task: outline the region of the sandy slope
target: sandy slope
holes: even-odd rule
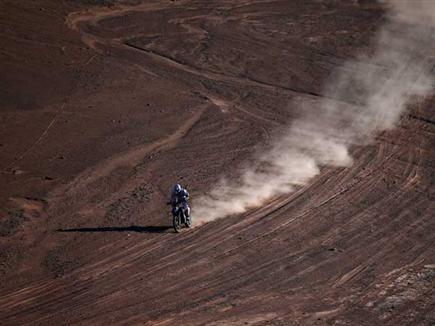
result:
[[[322,99],[322,85],[334,69],[357,53],[370,51],[369,40],[383,20],[383,8],[371,1],[129,1],[107,7],[81,4],[77,1],[1,2],[2,43],[0,70],[1,96],[0,164],[1,168],[0,211],[0,320],[7,325],[113,324],[260,325],[324,324],[339,325],[414,324],[429,325],[435,323],[434,162],[435,131],[433,98],[414,107],[395,130],[379,135],[373,145],[352,149],[356,158],[351,169],[324,169],[309,185],[241,216],[233,216],[175,235],[170,228],[170,219],[165,202],[169,188],[175,179],[187,184],[194,197],[207,191],[222,174],[237,175],[237,168],[249,161],[253,152],[273,139],[274,133],[299,113],[297,103],[314,103]]]

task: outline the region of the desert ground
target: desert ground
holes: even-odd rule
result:
[[[347,167],[322,166],[320,174],[288,194],[276,196],[265,203],[242,214],[233,214],[175,234],[172,228],[170,210],[166,204],[172,184],[179,182],[190,190],[193,214],[197,197],[208,194],[222,177],[236,178],[240,170],[254,159],[254,153],[266,147],[300,112],[298,103],[314,104],[325,99],[325,84],[335,69],[354,57],[372,51],[371,40],[386,18],[384,4],[369,0],[303,0],[142,1],[52,0],[28,1],[0,0],[1,47],[0,52],[0,325],[435,325],[435,95],[408,107],[396,128],[379,133],[371,143],[351,148],[354,163]]]

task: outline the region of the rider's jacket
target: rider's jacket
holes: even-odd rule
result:
[[[189,198],[189,194],[187,190],[183,188],[178,192],[172,192],[171,197],[171,204],[174,205],[175,205],[179,202],[187,202],[187,201]]]

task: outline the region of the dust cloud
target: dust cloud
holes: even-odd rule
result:
[[[230,181],[224,178],[214,187],[210,193],[197,199],[193,211],[193,222],[197,225],[230,215],[241,213],[263,204],[268,200],[276,196],[292,192],[298,186],[302,186],[319,173],[322,166],[346,167],[352,165],[352,159],[349,153],[351,146],[368,144],[377,132],[394,128],[409,104],[430,93],[433,87],[430,72],[433,61],[429,56],[434,48],[435,1],[415,0],[402,1],[384,0],[382,2],[388,9],[387,22],[381,27],[373,41],[374,47],[370,55],[361,56],[340,68],[325,85],[325,99],[316,104],[296,104],[301,116],[292,122],[285,133],[264,153],[256,155],[252,166],[241,171],[239,179]]]

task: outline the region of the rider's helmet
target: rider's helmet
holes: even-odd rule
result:
[[[175,184],[177,185],[174,185],[173,189],[174,193],[178,193],[180,192],[182,188],[180,184]]]

